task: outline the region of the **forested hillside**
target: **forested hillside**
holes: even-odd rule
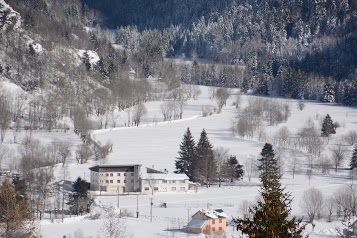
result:
[[[99,10],[102,16],[102,24],[111,27],[120,27],[118,41],[124,45],[141,33],[156,29],[162,31],[163,39],[169,41],[165,51],[167,56],[179,55],[183,54],[187,57],[196,57],[208,60],[212,62],[234,65],[242,65],[248,67],[245,73],[246,81],[243,86],[243,78],[237,85],[243,87],[245,91],[251,88],[258,92],[266,92],[266,86],[271,91],[275,91],[280,95],[288,97],[324,100],[323,91],[332,91],[337,101],[350,105],[357,105],[349,99],[356,96],[356,91],[350,82],[355,81],[355,72],[357,65],[356,51],[357,35],[357,0],[286,0],[264,1],[245,0],[233,1],[126,1],[121,0],[113,1],[101,1],[81,0],[89,7]],[[225,80],[218,79],[220,85],[233,86],[224,82]],[[212,84],[205,76],[204,84]],[[193,82],[202,83],[202,79],[193,79]],[[148,74],[152,74],[151,70],[146,70]],[[124,31],[127,38],[122,38]],[[318,87],[325,84],[325,88]]]

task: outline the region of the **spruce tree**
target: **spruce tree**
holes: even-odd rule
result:
[[[176,169],[175,173],[182,173],[186,174],[189,178],[190,180],[194,180],[193,173],[194,168],[192,167],[195,159],[195,142],[193,138],[189,128],[187,128],[180,146],[179,156],[175,162],[175,165]]]
[[[353,151],[352,158],[351,156],[350,169],[352,170],[356,170],[357,168],[357,145],[356,145]]]
[[[291,193],[285,192],[281,185],[280,178],[278,171],[276,169],[269,172],[269,176],[265,175],[261,177],[262,186],[260,191],[262,199],[258,201],[258,202],[251,210],[253,217],[243,219],[239,218],[235,218],[234,221],[237,225],[237,230],[242,231],[242,233],[246,234],[250,237],[259,238],[294,238],[301,237],[305,226],[301,226],[301,220],[296,219],[295,217],[289,218],[291,211],[291,204],[292,202]]]
[[[242,178],[244,173],[243,168],[243,166],[239,164],[238,160],[237,160],[236,156],[231,155],[227,162],[227,173],[228,177],[230,180],[230,182],[233,182],[235,178],[236,179],[240,179]]]
[[[277,170],[277,162],[275,158],[273,157],[275,156],[274,151],[271,144],[267,143],[266,143],[263,148],[260,154],[261,156],[258,160],[260,164],[258,165],[258,169],[260,172],[260,176],[263,177],[266,175],[268,175],[271,171],[276,170]]]
[[[266,79],[261,75],[259,78],[259,82],[257,87],[256,92],[258,95],[268,96],[269,95],[268,84]]]
[[[211,182],[215,179],[216,175],[216,162],[214,157],[213,148],[207,137],[207,134],[204,128],[201,133],[200,138],[197,144],[196,149],[197,161],[196,159],[194,167],[196,168],[197,174],[198,175],[194,174],[195,179],[206,184],[207,187],[210,186]]]
[[[78,215],[78,214],[82,214],[85,212],[89,212],[90,205],[93,203],[93,199],[88,196],[88,186],[86,180],[82,180],[79,176],[73,185],[74,191],[70,194],[68,203],[66,204],[70,206],[70,209],[71,213]]]
[[[322,132],[322,134],[320,134],[324,137],[328,137],[330,134],[334,134],[336,133],[335,128],[333,124],[333,122],[329,114],[327,114],[323,121],[321,130]]]

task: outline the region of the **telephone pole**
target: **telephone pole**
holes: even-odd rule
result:
[[[152,211],[153,201],[152,203],[153,198],[150,198],[150,220],[152,223]]]
[[[138,204],[138,193],[137,195],[137,207],[136,211],[137,219],[139,215]]]

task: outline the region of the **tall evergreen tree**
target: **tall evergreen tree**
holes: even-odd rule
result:
[[[322,134],[320,134],[324,137],[328,137],[330,134],[334,134],[336,133],[334,125],[332,120],[329,114],[327,114],[323,121],[321,130],[322,132]]]
[[[356,145],[353,152],[350,163],[350,169],[352,170],[356,170],[357,168],[357,145]]]
[[[76,215],[81,214],[85,212],[89,212],[91,203],[92,204],[93,200],[88,194],[88,186],[86,180],[82,180],[79,176],[73,185],[74,191],[74,192],[70,194],[68,203],[67,203],[70,207],[71,213],[76,214]]]
[[[215,179],[216,175],[216,162],[214,157],[213,148],[207,137],[207,134],[204,128],[201,133],[200,138],[198,142],[196,147],[197,159],[194,164],[195,168],[197,168],[197,174],[198,175],[194,174],[195,179],[202,182],[206,184],[207,187],[210,186],[211,182]]]
[[[230,182],[233,182],[235,178],[236,179],[240,179],[242,178],[244,173],[243,169],[243,165],[240,165],[236,157],[237,156],[231,155],[227,162],[227,174],[230,180]]]
[[[260,238],[296,238],[301,237],[305,226],[301,226],[301,220],[296,219],[295,217],[289,218],[291,211],[291,204],[292,202],[291,193],[285,192],[281,185],[280,178],[278,171],[275,169],[268,175],[261,176],[262,185],[260,194],[262,198],[251,210],[253,213],[253,217],[244,219],[238,218],[234,219],[234,221],[237,225],[237,229],[248,235],[249,237]]]
[[[191,180],[195,179],[194,178],[193,174],[194,170],[193,164],[195,159],[195,150],[196,150],[195,146],[195,142],[193,138],[189,128],[187,128],[180,146],[179,156],[175,162],[175,165],[176,169],[175,173],[182,173],[186,174],[189,178]]]
[[[267,96],[269,95],[268,84],[267,79],[262,75],[259,76],[259,81],[257,87],[256,92],[258,95]]]
[[[258,169],[260,172],[260,176],[262,177],[266,176],[270,174],[270,172],[277,170],[277,160],[273,157],[275,156],[274,151],[271,144],[267,143],[266,143],[263,148],[260,154],[261,156],[258,160],[260,164],[258,165]]]

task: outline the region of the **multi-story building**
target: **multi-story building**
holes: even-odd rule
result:
[[[91,170],[90,177],[90,189],[96,191],[105,192],[108,194],[113,194],[129,192],[140,192],[140,173],[141,165],[137,164],[138,165],[99,165],[89,168]]]

